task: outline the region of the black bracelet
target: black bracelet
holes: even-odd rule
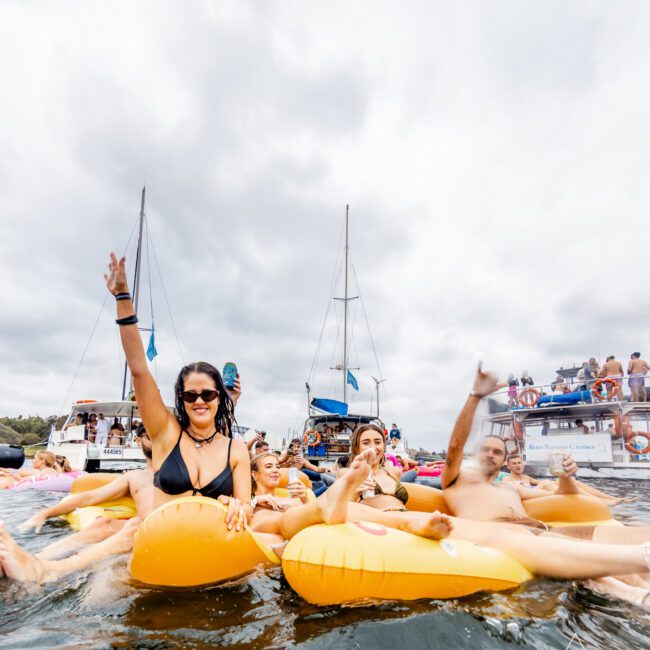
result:
[[[115,323],[121,326],[124,325],[138,324],[138,319],[136,314],[133,314],[124,318],[116,319]]]
[[[115,294],[115,297],[116,301],[124,300],[128,300],[132,299],[130,293],[126,292],[122,292]]]

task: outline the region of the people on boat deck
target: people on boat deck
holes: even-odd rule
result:
[[[83,414],[79,413],[75,416],[75,418],[65,425],[64,430],[66,430],[71,427],[84,425],[83,424]]]
[[[124,432],[125,430],[118,417],[115,417],[113,422],[110,427],[108,434],[108,446],[120,446],[123,444]]]
[[[527,386],[534,386],[534,382],[532,377],[530,377],[528,371],[523,369],[522,374],[520,381],[521,381],[521,385],[524,389]]]
[[[596,360],[593,356],[583,368],[586,390],[590,390],[598,377],[599,372],[598,364]]]
[[[85,437],[87,441],[91,444],[95,444],[96,434],[96,430],[97,414],[90,414],[86,427]]]
[[[389,433],[389,437],[390,441],[396,440],[397,441],[401,440],[401,432],[396,423],[393,423],[391,429]]]
[[[255,432],[255,435],[250,438],[246,443],[246,445],[251,455],[255,455],[254,448],[256,444],[265,442],[266,432],[262,431],[258,431],[260,432]]]
[[[507,392],[508,396],[509,407],[514,408],[519,406],[519,401],[517,391],[517,387],[519,386],[519,382],[512,373],[510,373],[507,380],[508,390]]]
[[[578,418],[579,419],[576,419],[574,423],[576,428],[578,429],[582,429],[581,433],[585,434],[589,434],[590,433],[590,429],[588,425],[585,425],[582,419]]]
[[[108,420],[105,418],[103,413],[99,413],[96,425],[95,445],[106,446],[108,439],[108,434],[110,426]]]
[[[631,392],[631,400],[634,402],[643,402],[647,401],[647,394],[645,386],[645,376],[650,369],[650,365],[643,359],[641,359],[641,352],[635,352],[631,354],[628,366],[628,372],[629,378],[628,382]]]

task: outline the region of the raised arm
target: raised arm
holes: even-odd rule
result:
[[[449,487],[457,478],[459,474],[465,446],[471,430],[476,408],[482,398],[502,388],[506,385],[498,383],[497,378],[493,374],[482,371],[481,363],[479,365],[472,391],[466,401],[456,421],[447,450],[446,461],[441,476],[441,484],[443,489]]]
[[[105,277],[108,290],[116,297],[117,314],[121,340],[129,368],[131,372],[139,411],[148,434],[152,440],[159,436],[169,429],[171,423],[174,419],[162,400],[159,389],[147,365],[143,343],[137,325],[137,319],[133,319],[135,311],[129,292],[126,274],[124,256],[118,261],[114,253],[110,253],[109,273]]]
[[[47,519],[67,514],[78,508],[100,504],[130,495],[128,476],[123,474],[106,485],[95,489],[67,496],[56,505],[39,511],[19,527],[23,533],[33,528],[37,534]]]

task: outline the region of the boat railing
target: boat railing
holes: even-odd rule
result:
[[[537,405],[541,397],[543,404],[566,403],[566,395],[574,393],[583,395],[576,395],[576,402],[611,401],[630,401],[631,397],[624,381],[629,375],[592,378],[590,381],[574,379],[576,378],[558,380],[547,384],[519,385],[512,387],[507,386],[488,396],[492,402],[492,411],[514,410],[524,408],[531,408]],[[598,394],[594,395],[594,385],[598,381],[596,386]],[[616,384],[605,380],[614,380]],[[604,380],[598,383],[599,378]]]

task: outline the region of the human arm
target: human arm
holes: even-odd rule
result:
[[[100,504],[130,495],[128,474],[122,474],[108,484],[95,489],[70,495],[54,506],[42,509],[25,522],[19,528],[22,533],[34,528],[37,534],[47,519],[67,514],[78,508]]]
[[[573,477],[576,473],[578,468],[570,453],[565,453],[563,463],[565,474],[559,477],[557,494],[579,494],[579,489]]]
[[[446,461],[441,476],[441,485],[444,490],[455,481],[459,474],[463,456],[464,448],[470,434],[476,409],[481,399],[506,385],[498,383],[497,378],[491,373],[483,372],[481,364],[479,364],[472,392],[467,399],[456,421],[447,450]]]
[[[166,407],[163,401],[158,387],[147,365],[144,348],[137,324],[119,326],[120,336],[126,359],[131,372],[139,411],[146,429],[152,441],[168,431],[172,435],[176,435],[176,430],[169,426],[175,421],[174,417]],[[108,290],[114,295],[129,292],[126,274],[124,256],[118,261],[114,253],[110,253],[109,274],[104,276]],[[129,299],[116,301],[118,320],[136,314],[132,301]]]
[[[303,457],[300,467],[318,473],[324,473],[328,470],[324,467],[314,465],[305,459]]]
[[[247,447],[242,440],[232,440],[231,457],[234,461],[232,472],[233,476],[233,497],[219,497],[220,502],[228,504],[228,510],[226,514],[226,524],[229,529],[235,528],[239,530],[250,521],[252,514],[251,498],[252,492],[250,457]]]
[[[249,451],[249,453],[252,453],[252,450],[255,444],[262,439],[259,433],[256,433],[256,435],[252,437],[249,441],[246,442],[246,446]]]

